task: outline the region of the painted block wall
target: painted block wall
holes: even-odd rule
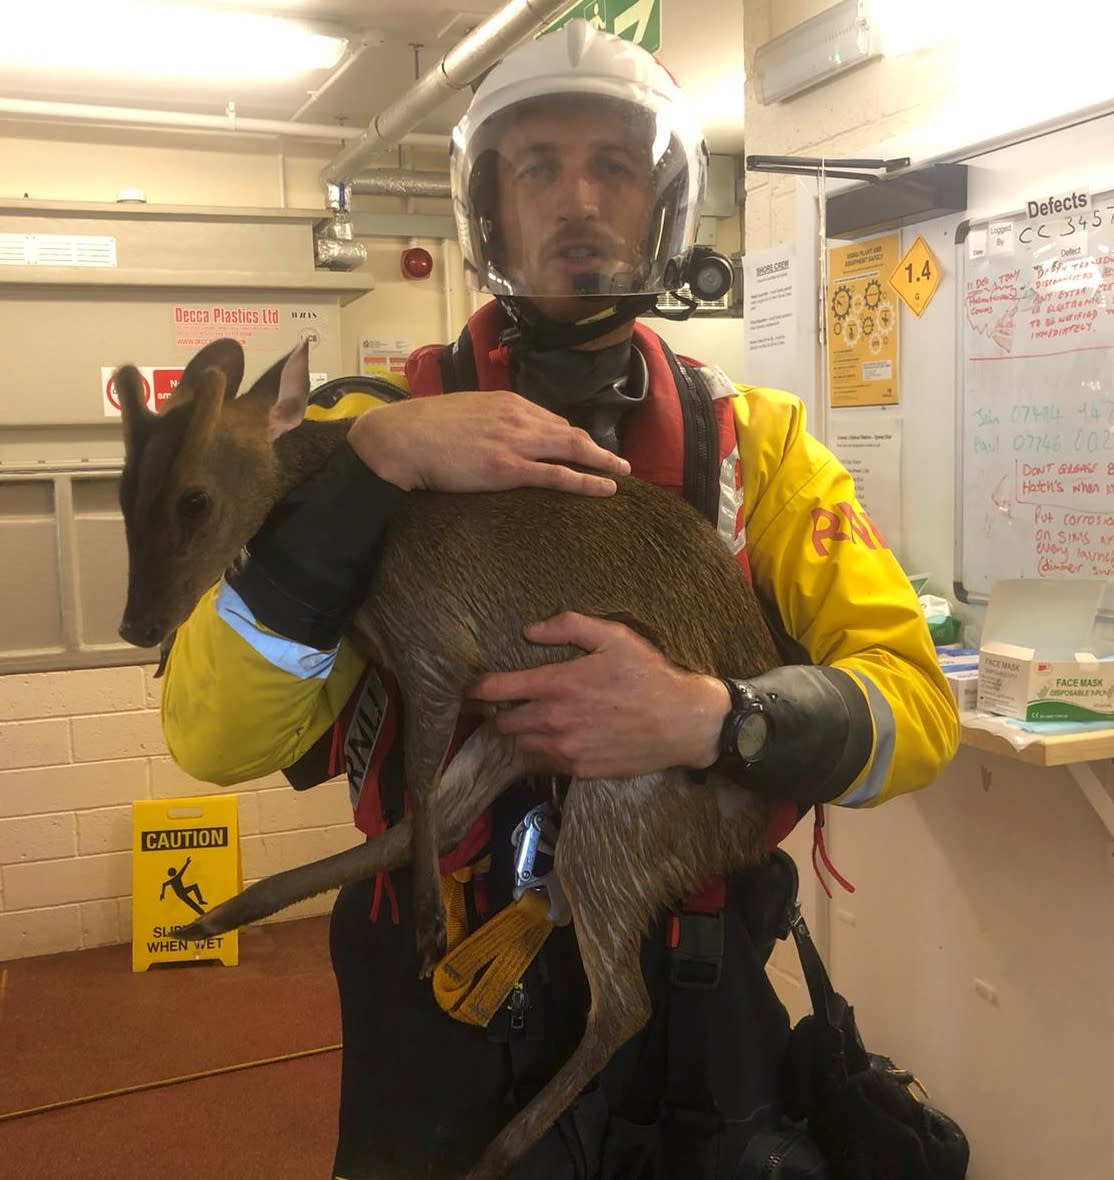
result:
[[[196,782],[173,765],[163,742],[158,712],[159,685],[148,666],[0,676],[0,960],[130,941],[131,931],[131,802],[215,793],[231,793],[237,797],[244,883],[357,844],[345,783],[337,780],[304,793],[293,792],[279,774],[231,789]],[[327,912],[332,897],[326,895],[292,908],[283,918]]]

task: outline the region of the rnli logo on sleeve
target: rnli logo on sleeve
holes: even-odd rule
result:
[[[878,528],[862,508],[847,502],[839,502],[831,508],[816,507],[812,509],[813,525],[811,539],[814,550],[821,557],[828,557],[834,546],[841,543],[860,544],[869,549],[885,549],[889,548]]]

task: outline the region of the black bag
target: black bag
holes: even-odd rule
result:
[[[900,1069],[888,1058],[866,1052],[857,1028],[852,1007],[834,990],[799,909],[795,888],[789,913],[789,929],[796,945],[814,1011],[793,1028],[786,1057],[784,1085],[787,1117],[804,1124],[829,1163],[834,1180],[965,1180],[970,1147],[961,1128],[949,1117],[916,1096],[914,1087],[924,1094],[912,1074]]]

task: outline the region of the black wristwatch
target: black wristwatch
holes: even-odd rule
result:
[[[772,719],[760,697],[746,681],[724,678],[723,682],[727,688],[731,698],[731,707],[725,719],[720,738],[720,759],[722,763],[737,762],[746,767],[759,763],[769,750],[773,732]]]

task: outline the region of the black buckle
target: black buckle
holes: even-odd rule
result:
[[[683,912],[674,916],[676,937],[671,954],[670,977],[672,983],[680,987],[709,989],[718,986],[721,977],[724,948],[724,920],[722,912],[711,914]]]

